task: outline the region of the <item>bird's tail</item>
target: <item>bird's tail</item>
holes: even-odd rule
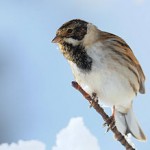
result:
[[[132,106],[126,114],[120,112],[116,110],[115,111],[115,120],[117,129],[124,135],[128,135],[126,134],[130,133],[137,139],[141,141],[146,141],[146,135],[145,137],[144,133],[140,127],[132,110]]]

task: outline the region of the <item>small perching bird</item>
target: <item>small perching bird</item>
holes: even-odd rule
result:
[[[74,19],[62,25],[57,31],[56,36],[51,42],[58,43],[60,49],[64,56],[68,61],[70,65],[76,81],[84,90],[92,96],[94,92],[99,99],[99,103],[102,103],[114,109],[114,117],[117,129],[124,135],[130,133],[137,139],[141,141],[145,141],[146,137],[143,132],[138,123],[132,110],[132,105],[134,97],[136,96],[138,92],[144,94],[145,92],[144,81],[145,83],[145,77],[141,67],[138,61],[130,48],[124,40],[116,35],[99,30],[95,25],[79,19]]]

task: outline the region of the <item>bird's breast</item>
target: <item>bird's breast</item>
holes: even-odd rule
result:
[[[79,68],[78,68],[76,64],[70,61],[70,64],[76,81],[80,84],[83,89],[91,95],[92,95],[93,92],[96,93],[102,103],[109,106],[118,105],[126,105],[126,103],[130,103],[135,95],[132,88],[131,87],[128,80],[124,74],[123,72],[127,71],[126,69],[121,66],[118,66],[121,64],[119,64],[113,60],[111,60],[108,52],[99,45],[94,46],[96,47],[91,47],[87,49],[87,53],[92,59],[92,68],[91,70],[87,72]]]

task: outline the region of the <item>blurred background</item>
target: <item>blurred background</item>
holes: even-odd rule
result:
[[[105,131],[107,129],[102,128],[103,121],[99,115],[92,109],[88,108],[88,103],[82,98],[81,94],[74,90],[71,86],[71,81],[74,80],[69,66],[67,62],[60,53],[56,45],[50,42],[54,38],[56,30],[65,22],[75,18],[79,18],[91,22],[102,30],[116,34],[123,38],[131,47],[142,66],[146,76],[146,95],[138,95],[134,102],[134,110],[136,115],[148,138],[150,137],[149,100],[150,94],[150,72],[149,68],[150,62],[149,38],[150,30],[150,1],[146,0],[128,0],[124,1],[116,0],[64,0],[66,1],[38,0],[0,0],[0,143],[8,142],[7,143],[15,142],[21,139],[24,140],[36,139],[42,141],[46,144],[47,149],[49,149],[55,144],[56,136],[60,129],[66,126],[71,117],[82,116],[86,125],[97,138],[100,143],[101,150],[112,149],[117,149],[119,145],[113,138],[113,134],[110,132],[106,134]],[[145,143],[141,143],[137,141],[133,140],[138,149],[148,150],[150,146],[149,140]],[[110,109],[105,110],[110,114]],[[125,149],[120,146],[120,150]]]

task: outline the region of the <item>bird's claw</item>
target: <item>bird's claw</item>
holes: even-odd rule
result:
[[[96,93],[92,93],[92,99],[91,103],[89,107],[91,108],[93,106],[93,102],[99,103],[98,102],[98,98]]]
[[[114,116],[110,116],[103,125],[105,128],[106,124],[108,127],[106,131],[107,133],[110,129],[114,129],[115,127],[115,121]]]

